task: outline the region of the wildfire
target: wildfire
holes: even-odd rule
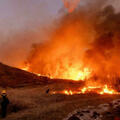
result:
[[[29,65],[22,67],[21,69],[25,71],[29,71]]]
[[[67,68],[69,69],[65,71],[64,74],[62,78],[65,79],[70,79],[76,81],[81,81],[79,80],[84,81],[86,79],[88,79],[90,77],[91,71],[87,68],[82,69],[84,70],[80,70],[76,67],[77,68]],[[35,74],[39,76],[43,76],[42,75],[39,73],[29,71],[29,69],[30,65],[27,65],[21,68],[21,69]],[[48,75],[49,76],[45,75],[44,76],[46,76],[52,79],[56,78],[56,77]]]
[[[65,90],[64,93],[67,95],[73,95],[73,93],[70,89],[70,91]]]
[[[109,86],[106,84],[103,86],[86,86],[82,88],[80,88],[77,90],[71,90],[55,91],[51,93],[53,94],[57,94],[57,93],[61,94],[70,95],[79,94],[83,94],[92,92],[103,95],[104,94],[120,94],[114,90]],[[78,70],[74,68],[71,69],[70,67],[69,71],[66,72],[71,73],[69,76],[69,78],[75,80],[73,81],[77,81],[81,80],[84,81],[85,79],[89,79],[89,76],[90,78],[92,72],[87,68],[84,68],[82,72],[82,70]],[[23,66],[22,70],[29,71],[29,65],[28,65],[24,67]],[[33,73],[35,74],[39,76],[43,76],[42,75],[38,73]],[[53,77],[47,76],[52,79],[55,77]],[[34,72],[30,72],[32,73]]]
[[[31,65],[27,65],[21,68],[22,70],[30,72],[29,69],[29,66]],[[42,74],[38,73],[31,72],[32,73],[37,75],[38,76],[42,76],[40,75]]]
[[[113,89],[109,89],[107,85],[105,85],[105,86],[101,92],[99,93],[102,94],[106,94],[104,93],[111,94],[116,94],[116,93]]]
[[[119,94],[119,93],[112,89],[107,86],[109,85],[105,85],[103,88],[100,86],[96,86],[98,87],[92,86],[84,87],[80,89],[75,91],[73,90],[74,91],[70,90],[58,91],[51,92],[54,94],[58,94],[56,93],[68,95],[81,94],[92,93],[90,92],[96,93],[101,95],[106,94]]]
[[[120,94],[117,92],[109,86],[109,88],[107,84],[103,85],[105,86],[86,86],[82,88],[80,88],[77,90],[70,90],[56,91],[52,92],[52,94],[57,94],[57,93],[61,94],[70,95],[79,94],[83,94],[92,92],[103,95],[104,94]],[[76,71],[74,68],[73,69],[69,69],[69,71],[66,71],[72,73],[70,74],[70,78],[76,81],[82,80],[83,82],[84,80],[89,78],[91,74],[91,72],[88,68],[84,68],[83,71],[81,70]],[[29,71],[29,65],[26,65],[28,66],[22,68],[22,70]],[[33,73],[39,76],[43,76],[42,75],[38,73]],[[49,76],[47,76],[52,79],[54,78]]]
[[[82,69],[84,70],[80,70],[76,68],[68,68],[67,72],[66,70],[64,75],[63,78],[68,79],[75,80],[76,81],[80,81],[80,80],[84,81],[84,80],[89,78],[91,73],[91,71],[87,68]]]
[[[118,66],[119,62],[119,48],[120,44],[119,39],[119,32],[117,28],[119,24],[118,19],[110,19],[112,15],[113,17],[118,18],[119,14],[116,14],[113,8],[110,5],[102,10],[102,8],[98,9],[95,13],[92,8],[93,6],[90,7],[88,6],[82,10],[83,7],[76,9],[79,4],[80,0],[63,0],[65,6],[71,14],[67,14],[63,15],[53,31],[52,31],[48,41],[36,45],[32,47],[31,51],[26,61],[29,64],[22,68],[22,69],[30,72],[35,74],[39,76],[45,76],[49,78],[67,79],[75,81],[81,81],[80,83],[86,84],[81,88],[74,90],[71,88],[67,88],[69,89],[64,88],[63,91],[55,91],[52,93],[59,93],[68,95],[79,94],[83,94],[92,92],[103,95],[104,94],[119,94],[113,88],[119,90],[120,86],[120,67]],[[104,20],[103,18],[104,15]]]

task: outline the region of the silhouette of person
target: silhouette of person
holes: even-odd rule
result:
[[[9,99],[8,98],[5,90],[3,90],[1,96],[1,112],[2,118],[5,118],[7,114],[7,107],[9,103]]]
[[[50,91],[50,89],[47,89],[46,91],[47,95]]]

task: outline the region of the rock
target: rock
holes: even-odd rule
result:
[[[120,99],[116,99],[118,100],[114,100],[114,101],[107,104],[102,104],[97,107],[91,106],[86,107],[88,108],[82,109],[78,109],[72,112],[72,114],[69,114],[68,118],[63,120],[102,120],[102,118],[104,115],[109,117],[113,117],[112,111],[111,113],[110,110],[114,110],[113,109],[120,113]]]
[[[69,120],[81,120],[79,118],[73,115],[73,116],[68,119]]]
[[[108,111],[110,108],[109,104],[102,104],[98,106],[98,109],[99,113],[103,113]]]
[[[90,113],[90,110],[84,110],[80,112],[86,113]]]
[[[94,112],[92,117],[95,118],[99,117],[101,115],[99,113],[95,112]]]
[[[114,100],[112,103],[112,104],[119,103],[120,103],[120,99],[116,99],[118,100]]]

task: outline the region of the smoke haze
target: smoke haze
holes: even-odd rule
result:
[[[61,5],[61,2],[55,2],[54,0],[50,0],[54,3],[52,3],[48,0],[7,0],[3,1],[0,1],[0,27],[1,25],[0,30],[0,61],[7,64],[18,67],[23,63],[27,56],[32,44],[45,41],[49,35],[49,28],[50,28],[53,21],[57,16],[56,15]],[[47,37],[46,35],[47,32]]]
[[[72,58],[75,59],[72,61],[77,62],[79,58],[81,61],[81,57],[86,49],[89,49],[91,41],[93,41],[96,36],[96,31],[100,31],[94,29],[93,23],[96,22],[96,15],[107,3],[112,4],[116,9],[117,10],[113,13],[119,12],[119,1],[115,0],[114,2],[111,0],[92,0],[94,1],[88,0],[76,0],[69,3],[70,10],[74,11],[70,14],[65,12],[60,19],[57,19],[57,22],[53,21],[55,17],[51,19],[51,16],[59,16],[59,10],[65,8],[62,8],[62,1],[55,1],[57,2],[51,0],[51,2],[46,0],[38,2],[38,0],[35,1],[31,0],[25,0],[27,1],[21,0],[22,1],[16,0],[12,0],[12,2],[8,0],[5,2],[1,2],[1,11],[4,11],[0,21],[1,28],[0,29],[0,33],[1,37],[0,46],[1,50],[0,51],[0,61],[4,62],[4,63],[18,67],[22,66],[21,65],[25,60],[28,55],[27,62],[31,64],[31,68],[33,71],[36,69],[36,65],[40,64],[42,60],[37,59],[42,56],[41,55],[42,51],[46,51],[46,53],[50,50],[50,54],[45,56],[46,60],[48,57],[55,56],[53,51],[55,51],[54,47],[58,48],[57,49],[57,52],[61,54],[53,58],[53,62],[50,66],[52,67],[52,64],[58,59],[62,56],[66,56],[67,54],[71,57],[66,58],[66,63],[67,62],[71,64],[73,63],[69,62]],[[72,54],[74,55],[69,54],[73,51],[75,45],[76,46],[76,50],[75,51],[80,51],[79,56],[77,52],[73,52]],[[45,68],[42,72],[37,69],[37,72],[44,73],[43,71],[46,71],[46,66]],[[29,53],[32,44],[32,53]],[[66,51],[65,52],[59,52],[61,48],[62,45],[62,51]],[[47,40],[51,41],[48,43],[44,43],[44,41],[48,41]],[[60,64],[61,67],[61,62],[59,60],[58,66]],[[72,49],[68,49],[69,45]],[[45,62],[44,64],[48,65],[49,64]],[[73,55],[77,57],[73,58]],[[35,58],[31,57],[35,55]],[[48,66],[47,69],[51,69]],[[49,48],[52,48],[51,51]],[[68,39],[72,38],[72,40]],[[44,47],[45,45],[45,49],[43,49]],[[55,68],[54,70],[59,68]],[[46,74],[50,74],[49,72]],[[75,38],[73,37],[78,36]],[[71,34],[71,36],[68,35]],[[70,60],[67,60],[69,58]],[[66,2],[68,1],[63,1]],[[53,7],[48,7],[51,6]],[[10,11],[12,12],[7,12]]]

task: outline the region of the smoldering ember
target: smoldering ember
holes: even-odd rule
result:
[[[0,43],[0,90],[1,94],[0,101],[0,118],[7,120],[84,120],[120,120],[120,64],[119,66],[120,58],[120,1],[116,0],[50,0],[10,0],[0,1],[0,26],[1,24],[0,33],[1,38]]]

